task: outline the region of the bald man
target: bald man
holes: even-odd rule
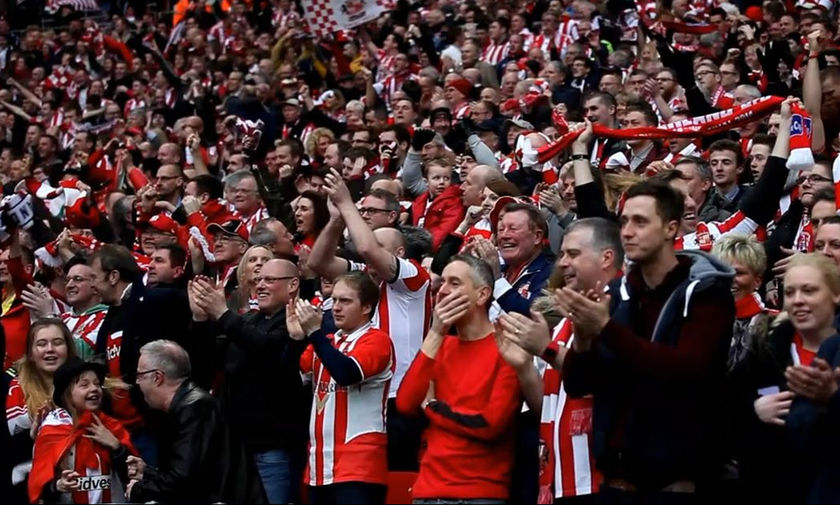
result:
[[[259,311],[241,315],[226,307],[223,292],[209,293],[207,283],[196,281],[190,282],[190,295],[193,307],[205,303],[205,313],[193,312],[197,342],[213,342],[222,335],[226,346],[225,379],[221,402],[234,431],[242,436],[249,451],[254,457],[269,503],[288,503],[297,501],[308,430],[308,403],[311,399],[304,390],[297,362],[283,361],[290,339],[286,326],[285,306],[298,294],[300,283],[298,267],[286,259],[273,259],[264,264],[257,273],[256,295]],[[212,302],[198,301],[202,296]]]
[[[397,363],[389,394],[388,436],[389,469],[393,471],[416,471],[421,428],[416,420],[405,417],[398,413],[393,402],[402,379],[422,343],[431,314],[430,276],[420,263],[423,254],[422,247],[407,247],[406,236],[399,229],[386,227],[372,230],[356,207],[342,178],[335,171],[325,177],[325,189],[339,215],[333,215],[326,227],[322,230],[311,251],[308,264],[312,270],[327,278],[333,279],[350,270],[365,270],[380,286],[381,296],[372,324],[389,334],[394,345]],[[365,263],[351,262],[334,254],[344,230],[345,222],[354,246]],[[418,231],[425,234],[430,248],[431,239],[425,231]],[[414,228],[404,233],[415,233]]]
[[[182,160],[181,153],[181,148],[176,143],[163,143],[158,150],[158,159],[162,165],[169,164],[181,165]]]
[[[487,165],[475,165],[467,174],[460,187],[462,203],[467,209],[471,206],[479,206],[483,203],[484,196],[483,192],[488,182],[492,180],[502,180],[504,177],[502,173],[494,168]]]

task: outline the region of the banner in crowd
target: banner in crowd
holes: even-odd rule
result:
[[[593,133],[595,137],[623,140],[638,138],[652,139],[689,138],[715,135],[739,127],[768,115],[779,107],[784,98],[775,96],[765,96],[732,108],[705,115],[670,123],[657,127],[618,128],[614,129],[597,124],[593,125]],[[583,129],[577,129],[563,135],[555,141],[538,149],[538,162],[543,163],[556,156],[571,145],[574,140],[582,133]],[[562,132],[565,128],[565,125],[558,125]]]
[[[385,0],[303,0],[304,18],[312,33],[319,37],[328,35],[340,30],[346,30],[373,20],[388,10]]]
[[[77,11],[93,11],[101,9],[97,1],[98,0],[48,0],[45,5],[45,11],[48,13],[53,14],[59,11],[63,7],[70,7]]]

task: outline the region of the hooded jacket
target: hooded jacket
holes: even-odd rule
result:
[[[590,350],[581,354],[571,349],[567,355],[563,371],[567,392],[572,398],[594,393],[593,424],[593,443],[598,465],[607,479],[625,479],[644,491],[656,491],[676,481],[702,482],[721,460],[721,416],[727,357],[734,319],[734,303],[730,290],[734,270],[712,257],[699,251],[677,252],[678,265],[667,274],[661,284],[651,289],[646,285],[638,268],[634,268],[610,285],[611,318]]]

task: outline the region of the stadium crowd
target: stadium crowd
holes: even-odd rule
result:
[[[0,349],[7,430],[0,430],[0,495],[16,503],[212,502],[217,503],[699,503],[710,500],[840,502],[840,159],[840,11],[833,0],[432,0],[384,2],[380,17],[331,33],[317,32],[310,0],[180,0],[173,5],[128,1],[78,2],[7,1],[0,19]],[[374,0],[331,1],[350,20],[373,8]]]

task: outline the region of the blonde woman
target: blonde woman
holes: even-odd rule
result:
[[[27,334],[26,353],[16,364],[17,376],[11,381],[6,401],[6,419],[12,442],[4,451],[8,451],[9,461],[15,465],[12,472],[11,479],[16,497],[25,499],[25,481],[31,466],[33,441],[43,417],[55,407],[52,402],[53,392],[53,377],[57,369],[69,359],[76,357],[76,347],[71,333],[61,320],[56,318],[44,318],[34,323]],[[8,479],[8,474],[2,477]]]
[[[273,252],[266,246],[259,245],[250,247],[243,255],[236,270],[237,282],[238,287],[231,298],[231,302],[239,313],[246,313],[258,309],[256,294],[257,277],[262,266],[269,261],[275,258]]]
[[[816,389],[804,388],[800,379],[802,371],[813,366],[818,351],[823,343],[835,334],[835,310],[840,300],[840,272],[833,261],[817,253],[795,255],[784,276],[784,311],[777,319],[764,345],[748,358],[743,376],[736,375],[737,383],[743,395],[741,406],[746,418],[742,420],[738,441],[744,445],[740,476],[749,494],[748,500],[756,502],[764,500],[802,502],[805,498],[805,486],[809,477],[803,469],[803,461],[793,449],[786,425],[794,397],[809,394],[817,396]]]
[[[335,140],[335,134],[327,128],[316,128],[307,136],[305,146],[305,151],[311,160],[323,160],[326,149],[333,140]]]
[[[736,306],[736,318],[729,352],[728,367],[730,371],[746,358],[751,349],[764,344],[771,324],[777,313],[765,306],[758,292],[766,266],[767,260],[764,246],[752,236],[734,234],[723,237],[715,243],[711,253],[731,266],[735,271],[732,290]]]

